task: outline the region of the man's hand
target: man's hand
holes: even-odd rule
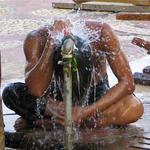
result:
[[[59,120],[64,120],[64,103],[62,102],[57,101],[49,100],[47,104],[46,111],[45,110],[45,115],[50,115],[56,119]]]
[[[82,123],[84,118],[83,114],[84,108],[80,107],[73,107],[72,110],[72,122],[75,127],[77,124],[81,124]],[[60,114],[58,115],[58,111],[56,115],[56,111],[54,114],[54,115],[56,116],[57,115],[57,116],[54,121],[55,123],[60,124],[64,126],[65,124],[65,117],[63,113],[63,116],[60,116]]]
[[[83,107],[79,107],[75,106],[74,108],[73,106],[72,115],[72,119],[73,125],[77,126],[75,125],[80,124],[86,119],[85,113],[85,109],[87,109]]]
[[[64,126],[65,123],[64,104],[63,102],[57,101],[49,100],[47,104],[46,111],[45,110],[45,115],[49,115],[53,117],[54,117],[53,123],[54,122],[58,124],[60,124]],[[88,109],[88,107],[84,107],[74,106],[72,109],[72,119],[73,125],[81,124],[83,121],[87,119]]]
[[[72,122],[74,126],[75,126],[82,123],[83,121],[83,109],[85,108],[79,107],[73,107],[72,110]],[[55,123],[58,124],[62,125],[63,127],[65,124],[65,115],[63,118],[59,116],[57,116],[54,120]],[[55,115],[56,117],[56,114]]]

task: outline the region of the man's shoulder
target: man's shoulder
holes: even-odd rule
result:
[[[48,32],[48,27],[46,26],[39,28],[28,33],[26,37],[26,40],[30,39],[28,40],[34,40],[40,38],[42,36],[46,36]]]
[[[97,29],[95,30],[100,30],[107,31],[108,32],[112,30],[111,26],[108,24],[103,22],[88,20],[90,21],[87,21],[85,22],[87,27],[92,29],[94,30]]]
[[[42,41],[46,41],[48,30],[48,28],[46,27],[41,27],[41,28],[34,30],[28,33],[24,41],[24,45],[23,48],[24,46],[24,51],[27,52],[35,49],[36,46],[36,50],[39,49],[40,49],[41,43],[46,43]]]
[[[85,22],[86,26],[93,27],[102,27],[103,25],[103,23],[99,21],[91,20],[86,20]]]
[[[111,26],[109,24],[105,23],[102,24],[102,29],[105,30],[110,31],[108,30],[112,30]]]

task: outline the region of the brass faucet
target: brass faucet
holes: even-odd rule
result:
[[[70,36],[66,36],[63,42],[63,44],[61,50],[62,58],[72,58],[73,51],[75,46],[75,43],[72,35],[68,35]]]

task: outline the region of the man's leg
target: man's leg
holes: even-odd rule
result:
[[[144,111],[143,105],[139,99],[133,95],[129,95],[121,100],[117,103],[113,105],[108,108],[103,112],[101,113],[99,118],[98,119],[96,124],[99,126],[119,125],[124,125],[137,121],[142,115]]]
[[[14,111],[19,115],[30,122],[31,122],[37,118],[36,111],[36,97],[33,96],[29,94],[26,85],[23,83],[12,83],[5,87],[2,94],[2,97],[5,105],[9,108]]]
[[[50,118],[44,118],[38,115],[41,114],[42,116],[45,114],[42,114],[45,109],[46,105],[45,99],[41,99],[41,101],[39,111],[41,111],[37,113],[37,104],[36,97],[29,94],[28,91],[27,86],[23,83],[12,83],[10,84],[4,88],[2,95],[4,103],[7,107],[16,112],[16,114],[20,115],[21,117],[17,119],[14,126],[16,130],[19,130],[25,128],[30,125],[39,126],[39,127],[47,125],[48,126],[53,124],[53,123]]]

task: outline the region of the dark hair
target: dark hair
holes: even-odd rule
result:
[[[76,36],[74,36],[75,44],[76,48],[77,48],[74,52],[75,60],[76,58],[77,66],[80,80],[80,84],[79,82],[78,84],[77,73],[78,72],[72,71],[72,77],[73,93],[73,97],[76,97],[76,99],[80,100],[83,96],[85,92],[90,84],[92,71],[93,67],[91,53],[91,49],[89,45],[83,40],[80,38]],[[63,65],[59,65],[58,62],[58,61],[62,60],[61,52],[61,48],[62,44],[61,41],[59,44],[55,45],[54,50],[55,48],[54,57],[54,73],[56,81],[57,82],[61,81],[61,84],[63,81]],[[80,87],[80,95],[79,93],[79,89],[78,87]],[[64,42],[64,39],[63,40]],[[78,85],[79,83],[79,86]]]

